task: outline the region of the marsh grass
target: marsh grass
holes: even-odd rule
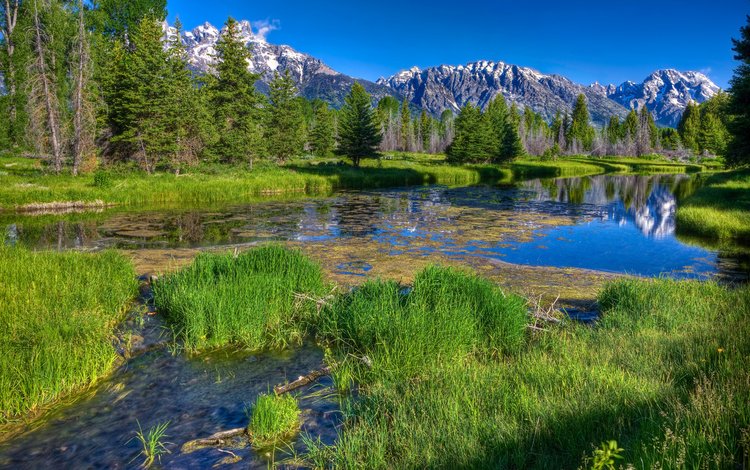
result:
[[[164,440],[167,436],[166,432],[170,423],[168,422],[158,424],[145,431],[142,428],[140,422],[138,422],[138,429],[133,439],[137,440],[141,445],[141,450],[137,457],[144,457],[140,468],[148,469],[156,462],[161,463],[161,456],[170,453],[166,446],[167,442]]]
[[[279,396],[272,394],[260,394],[251,409],[251,414],[248,433],[255,448],[266,448],[277,445],[297,433],[300,427],[300,418],[301,412],[297,400],[293,395],[287,394]]]
[[[119,254],[108,252],[97,254],[36,252],[0,245],[0,277],[3,281],[0,291],[0,423],[5,423],[40,409],[62,396],[94,383],[110,370],[117,357],[112,341],[113,332],[136,293],[136,277],[131,263]]]
[[[310,298],[322,297],[329,292],[321,268],[298,251],[270,245],[239,253],[214,254],[206,253],[199,255],[189,267],[159,279],[153,286],[155,304],[159,312],[163,313],[185,348],[191,351],[222,347],[230,344],[252,349],[280,348],[301,342],[305,332],[305,320],[317,311],[317,303],[300,298],[298,293]]]
[[[705,185],[680,205],[676,216],[678,233],[728,241],[734,240],[746,242],[750,240],[750,169],[716,174],[709,178]]]
[[[432,266],[417,274],[411,291],[404,293],[402,287],[395,282],[378,280],[368,281],[349,295],[342,297],[321,320],[321,334],[352,355],[369,357],[372,363],[372,370],[359,364],[352,364],[372,375],[389,374],[400,378],[418,375],[432,365],[460,362],[476,352],[484,358],[517,353],[525,343],[528,318],[525,299],[505,294],[490,282],[475,275],[451,268]],[[338,383],[345,383],[352,372],[344,366],[334,376]]]
[[[345,425],[335,447],[314,447],[310,458],[318,460],[323,456],[336,467],[355,468],[576,468],[593,454],[603,440],[615,440],[622,448],[623,465],[632,464],[639,468],[738,468],[748,461],[750,414],[747,392],[750,381],[750,335],[747,319],[750,308],[750,289],[733,290],[710,283],[657,280],[621,280],[607,286],[600,296],[603,318],[596,327],[573,325],[541,331],[521,352],[487,361],[487,354],[473,354],[460,361],[450,361],[445,354],[437,361],[413,361],[420,366],[400,369],[406,374],[396,374],[385,366],[368,371],[353,369],[360,387],[358,398],[344,403]],[[342,344],[367,345],[373,356],[395,350],[397,332],[375,336],[340,326]],[[391,287],[381,283],[360,300],[375,304],[378,312],[398,311]],[[417,334],[414,342],[430,344],[431,338]],[[373,315],[355,323],[363,326],[375,320]],[[386,323],[370,329],[390,332]],[[387,362],[393,368],[411,360]],[[480,351],[487,348],[487,343],[477,342],[475,347]],[[409,356],[415,349],[401,349]]]

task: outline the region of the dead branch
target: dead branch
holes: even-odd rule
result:
[[[323,377],[331,374],[332,370],[331,365],[311,372],[305,376],[301,376],[294,381],[287,384],[274,386],[274,391],[276,395],[284,394],[302,387],[318,380]]]
[[[206,438],[192,440],[184,444],[182,447],[182,452],[189,452],[198,448],[206,447],[219,446],[225,445],[229,439],[246,435],[246,428],[240,428],[232,429],[218,432]]]

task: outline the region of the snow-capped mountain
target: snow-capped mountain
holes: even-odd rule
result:
[[[295,80],[302,95],[310,99],[321,99],[339,107],[354,81],[361,83],[376,100],[390,94],[400,99],[407,97],[416,108],[423,109],[436,116],[448,109],[456,112],[468,102],[484,107],[498,94],[522,107],[529,107],[550,121],[558,111],[570,113],[578,95],[582,93],[586,96],[593,121],[601,126],[613,115],[624,116],[631,107],[638,108],[645,105],[652,111],[658,124],[666,126],[676,126],[687,104],[692,100],[701,103],[717,93],[720,88],[700,72],[679,72],[671,69],[655,71],[641,83],[626,82],[619,86],[595,84],[588,86],[578,84],[560,75],[543,74],[533,69],[500,62],[480,61],[458,66],[443,65],[422,70],[415,67],[398,73],[389,78],[382,78],[375,83],[341,74],[314,57],[297,51],[289,46],[268,43],[263,34],[256,33],[249,21],[239,21],[242,40],[253,53],[249,68],[261,76],[259,86],[263,91],[276,72],[288,71]],[[182,40],[188,50],[190,66],[197,72],[209,73],[215,63],[216,44],[222,32],[208,22],[182,34]],[[164,23],[165,38],[174,38],[176,30]]]
[[[587,98],[592,120],[596,123],[603,124],[613,115],[624,116],[631,107],[638,109],[645,104],[654,114],[656,122],[665,126],[676,126],[687,104],[692,100],[701,103],[717,93],[720,89],[704,75],[697,72],[680,72],[673,70],[661,70],[653,73],[642,83],[627,82],[619,86],[595,84],[588,86],[579,85],[562,76],[543,74],[533,69],[499,62],[481,61],[461,66],[442,66],[425,69],[414,68],[400,72],[387,79],[382,78],[376,83],[388,86],[409,98],[416,105],[437,115],[447,108],[456,111],[468,103],[485,107],[498,93],[522,107],[529,107],[551,120],[557,111],[570,112],[578,95],[583,93]]]
[[[624,107],[593,89],[577,84],[562,76],[543,74],[533,69],[499,62],[487,61],[480,61],[461,66],[449,66],[445,65],[421,70],[415,67],[407,71],[403,71],[387,79],[381,79],[376,83],[388,86],[406,96],[416,105],[436,114],[448,109],[456,112],[469,102],[484,108],[497,94],[502,94],[507,100],[540,113],[548,120],[552,120],[557,112],[570,112],[578,95],[582,93],[587,97],[592,118],[595,122],[603,123],[612,115],[623,115],[627,112]]]
[[[648,76],[642,83],[626,82],[617,87],[611,86],[601,89],[596,84],[592,86],[613,100],[627,108],[633,108],[638,109],[645,105],[652,111],[658,124],[666,126],[677,126],[684,110],[691,101],[702,103],[717,94],[721,90],[708,77],[699,72],[681,72],[671,69],[657,71]]]
[[[366,80],[356,79],[333,70],[320,60],[309,55],[299,52],[288,46],[268,43],[263,36],[255,33],[249,21],[239,21],[239,29],[242,40],[253,53],[249,69],[261,75],[259,86],[263,91],[276,72],[282,73],[287,70],[296,82],[301,94],[310,99],[319,98],[339,106],[355,81],[360,82],[376,99],[394,93],[390,89]],[[221,34],[220,30],[208,22],[182,34],[182,41],[188,52],[190,66],[197,72],[206,73],[211,71],[216,59],[216,45]],[[164,24],[165,38],[174,38],[177,30]]]

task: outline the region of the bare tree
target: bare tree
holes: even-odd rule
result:
[[[16,28],[19,8],[20,0],[4,0],[3,6],[4,12],[4,20],[0,25],[0,32],[5,40],[7,65],[6,70],[6,76],[4,77],[10,97],[9,112],[10,121],[15,125],[17,114],[15,98],[17,91],[15,68],[13,58],[15,50],[15,43],[14,32]]]
[[[84,19],[84,7],[83,0],[79,0],[78,23],[78,34],[76,40],[76,46],[74,66],[73,118],[73,158],[72,175],[77,175],[83,158],[95,148],[95,119],[92,105],[87,96],[87,90],[91,73],[90,69],[88,32],[86,31]]]
[[[54,171],[59,174],[62,170],[63,161],[59,115],[59,106],[55,92],[54,75],[50,70],[47,63],[46,52],[47,37],[40,21],[37,0],[33,0],[33,45],[34,55],[30,67],[30,78],[31,94],[29,102],[32,107],[43,102],[44,112],[40,117],[44,120],[49,139],[48,144],[52,154],[52,160]],[[31,113],[33,118],[38,113]]]

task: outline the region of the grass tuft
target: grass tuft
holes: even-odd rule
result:
[[[251,438],[254,448],[266,448],[277,444],[293,436],[299,430],[301,412],[295,397],[288,394],[280,396],[269,394],[260,394],[252,408],[250,423],[248,427],[248,434]]]
[[[304,320],[316,311],[316,303],[298,298],[295,294],[302,294],[310,298],[325,295],[327,288],[320,266],[311,261],[298,251],[272,245],[253,249],[240,254],[200,254],[190,266],[176,273],[165,276],[154,283],[154,299],[157,309],[162,312],[188,350],[197,350],[221,347],[232,344],[252,349],[281,348],[300,343],[304,333]]]

